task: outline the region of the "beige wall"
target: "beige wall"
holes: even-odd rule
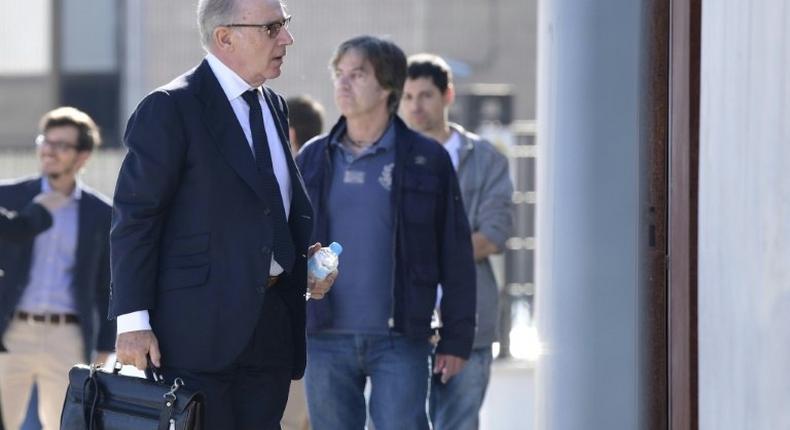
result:
[[[53,108],[54,102],[54,86],[51,80],[45,76],[35,76],[31,77],[16,76],[12,77],[0,77],[0,148],[33,148],[33,140],[37,133],[37,125],[40,118],[45,112]],[[0,169],[0,176],[4,176],[4,172]]]
[[[286,95],[309,93],[325,105],[330,122],[336,117],[328,68],[328,61],[335,47],[345,39],[361,34],[385,35],[390,37],[409,54],[424,51],[431,51],[469,65],[471,75],[457,77],[457,84],[478,82],[513,84],[516,93],[515,118],[530,119],[534,117],[536,42],[536,0],[498,0],[482,2],[478,0],[408,0],[386,1],[354,0],[291,0],[287,2],[288,11],[294,16],[291,29],[296,41],[286,59],[283,76],[271,82],[272,86]],[[135,21],[128,24],[127,42],[134,46],[129,52],[138,52],[140,58],[128,61],[126,68],[134,78],[127,87],[127,110],[131,109],[146,93],[172,79],[199,62],[203,55],[199,45],[193,0],[163,2],[143,1],[129,17]]]
[[[359,34],[388,35],[409,54],[424,51],[434,52],[467,66],[469,74],[465,76],[457,71],[456,82],[461,88],[467,83],[504,83],[512,85],[516,96],[514,108],[515,119],[533,119],[535,110],[536,14],[537,0],[398,0],[382,1],[360,0],[288,0],[287,6],[294,19],[291,27],[296,40],[287,57],[283,76],[270,84],[285,95],[310,94],[326,106],[329,123],[336,118],[327,64],[333,50],[341,41]],[[200,46],[195,16],[196,0],[175,0],[165,1],[141,0],[123,3],[119,31],[123,31],[121,54],[121,130],[138,101],[152,90],[166,83],[198,63],[204,54]],[[0,148],[25,144],[34,134],[32,128],[40,115],[56,103],[54,85],[49,77],[0,76]]]

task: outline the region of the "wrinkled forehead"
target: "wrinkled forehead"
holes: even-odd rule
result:
[[[235,12],[236,18],[239,22],[250,23],[254,22],[259,23],[275,21],[283,19],[286,15],[285,4],[278,0],[237,0],[235,7]]]

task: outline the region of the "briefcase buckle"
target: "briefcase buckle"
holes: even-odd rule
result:
[[[173,384],[168,392],[163,395],[164,398],[169,401],[174,402],[177,398],[175,393],[184,385],[183,381],[180,377],[176,377]]]

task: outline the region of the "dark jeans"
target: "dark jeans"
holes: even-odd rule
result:
[[[364,392],[367,377],[371,379],[370,414],[376,430],[425,430],[429,428],[426,409],[426,404],[429,382],[429,360],[431,346],[428,340],[415,340],[404,336],[320,334],[308,336],[308,363],[305,378],[308,407],[311,425],[314,430],[360,430],[364,428],[366,419]]]
[[[280,429],[280,423],[287,401],[290,384],[293,345],[283,339],[290,339],[290,319],[286,305],[275,291],[267,290],[260,318],[250,342],[234,363],[225,369],[209,372],[170,368],[166,367],[166,357],[162,357],[165,366],[162,370],[166,380],[170,381],[177,376],[182,378],[187,387],[196,387],[205,394],[205,421],[207,430],[237,429],[241,430],[254,429],[259,430]],[[283,351],[291,351],[285,355]]]

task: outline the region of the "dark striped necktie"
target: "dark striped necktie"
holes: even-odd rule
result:
[[[265,192],[267,208],[265,213],[271,216],[273,222],[274,244],[274,258],[286,272],[291,272],[295,258],[295,249],[291,235],[278,182],[273,170],[273,165],[269,148],[269,144],[264,125],[258,89],[246,91],[242,96],[250,107],[250,115],[249,120],[257,169],[263,178],[262,185]]]

